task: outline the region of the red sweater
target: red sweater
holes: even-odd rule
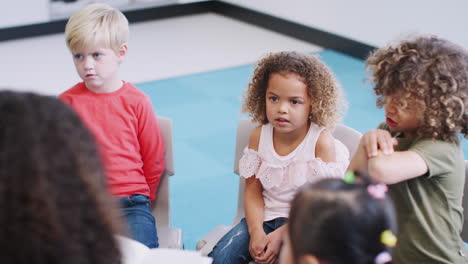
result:
[[[155,199],[157,187],[165,167],[164,154],[164,142],[149,98],[130,83],[126,82],[119,90],[109,93],[98,94],[87,89],[82,81],[59,96],[59,99],[70,105],[78,114],[96,138],[104,165],[108,184],[112,194],[117,197],[122,197],[140,194],[149,196],[151,201]]]

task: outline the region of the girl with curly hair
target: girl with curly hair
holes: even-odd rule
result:
[[[60,264],[78,264],[121,263],[121,256],[118,243],[115,238],[115,232],[120,229],[112,200],[105,190],[104,175],[92,136],[73,111],[55,98],[26,93],[2,91],[0,95],[0,215],[0,254],[3,263],[30,264],[37,263]]]
[[[446,40],[435,37],[418,37],[414,39],[403,41],[395,46],[390,46],[376,50],[367,60],[368,69],[373,73],[374,90],[377,97],[377,106],[385,108],[386,122],[363,136],[358,149],[350,164],[350,169],[369,175],[376,181],[390,184],[390,193],[395,203],[398,219],[399,230],[398,235],[399,242],[394,251],[394,263],[468,263],[468,253],[461,238],[463,215],[462,200],[465,177],[464,155],[461,149],[458,132],[466,138],[468,133],[467,121],[468,117],[468,53],[462,48]]]
[[[339,120],[342,112],[343,100],[340,88],[328,67],[314,56],[293,52],[281,52],[268,55],[259,61],[247,90],[244,107],[253,120],[261,124],[251,134],[248,148],[244,149],[244,154],[240,161],[239,169],[241,177],[246,178],[245,193],[245,218],[221,239],[210,254],[215,263],[247,263],[253,259],[258,263],[276,263],[282,242],[282,235],[285,229],[284,224],[289,214],[289,204],[298,187],[308,182],[313,182],[322,178],[342,176],[348,164],[349,154],[345,146],[331,135],[330,130]]]
[[[317,264],[321,263],[334,264],[382,264],[391,263],[391,249],[397,242],[394,233],[396,229],[395,213],[391,199],[386,194],[388,187],[384,184],[375,184],[367,178],[357,177],[352,174],[347,174],[345,181],[338,179],[325,179],[313,184],[308,185],[298,191],[291,203],[291,209],[288,222],[288,229],[285,236],[285,244],[281,250],[280,264]]]

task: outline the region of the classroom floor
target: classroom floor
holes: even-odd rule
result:
[[[363,62],[348,56],[228,18],[213,14],[202,14],[141,23],[131,25],[130,53],[122,66],[122,78],[134,83],[150,96],[157,114],[174,120],[174,132],[175,174],[170,180],[171,222],[174,227],[182,228],[185,248],[194,249],[197,241],[217,225],[230,224],[234,217],[237,200],[238,177],[233,172],[236,127],[239,119],[244,116],[240,111],[242,94],[252,73],[254,62],[265,53],[283,50],[294,50],[316,54],[330,66],[343,86],[350,107],[342,122],[362,132],[372,129],[383,120],[383,112],[375,107],[375,101],[370,84],[365,82],[366,74]],[[79,81],[72,63],[71,56],[65,46],[63,33],[48,36],[12,41],[0,42],[1,72],[0,86],[16,90],[28,90],[45,94],[56,95]],[[468,144],[464,139],[463,144],[467,160]]]

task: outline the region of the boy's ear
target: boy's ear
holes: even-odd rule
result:
[[[128,50],[128,46],[127,43],[122,44],[119,48],[118,53],[119,59],[120,57],[120,62],[122,62],[124,58],[127,54]]]

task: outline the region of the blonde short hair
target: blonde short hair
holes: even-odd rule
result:
[[[96,45],[99,42],[103,44],[106,48],[111,48],[117,53],[122,44],[126,43],[128,39],[129,31],[128,21],[122,12],[108,5],[97,3],[89,5],[75,13],[68,21],[65,29],[66,43],[71,52],[78,48],[84,48]]]

